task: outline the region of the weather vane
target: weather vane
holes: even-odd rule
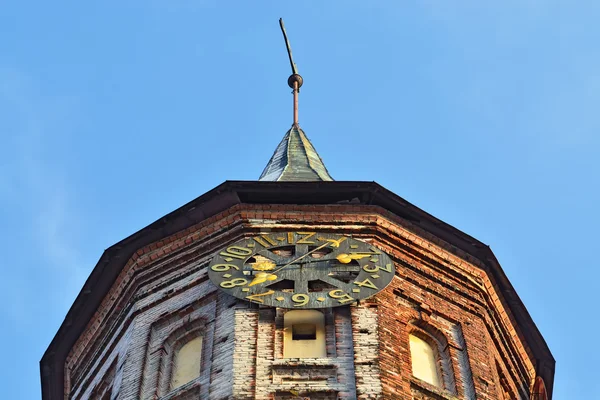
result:
[[[284,23],[282,18],[280,18],[279,22],[284,38],[292,71],[292,75],[288,79],[288,84],[293,90],[293,111],[294,121],[293,123],[295,127],[299,127],[298,120],[298,96],[299,90],[303,83],[303,79],[298,73],[296,65],[293,60],[291,49],[285,28]]]

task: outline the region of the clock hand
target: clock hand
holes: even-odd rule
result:
[[[274,267],[279,267],[287,265],[287,263],[276,264],[270,261],[262,261],[258,262],[248,263],[253,271],[270,271],[276,268]],[[333,258],[327,258],[323,257],[318,259],[301,262],[295,262],[292,264],[299,264],[303,265],[304,264],[322,262],[326,261],[333,260]]]
[[[276,273],[293,264],[295,264],[300,260],[309,255],[333,243],[328,242],[314,249],[286,264],[271,273],[259,272],[248,286],[252,286],[258,284],[278,279]],[[343,253],[336,257],[337,260],[345,264],[350,262],[355,259],[361,259],[368,256],[377,254],[379,253],[355,253],[347,254]],[[335,243],[339,246],[340,241]],[[318,260],[321,261],[326,261],[330,259],[326,259],[324,260]],[[312,262],[318,262],[317,260]]]
[[[258,262],[254,263],[250,263],[251,267],[254,271],[265,271],[272,270],[276,267],[283,267],[279,269],[282,269],[292,264],[298,264],[302,265],[312,263],[319,263],[332,260],[335,258],[324,257],[312,260],[301,262],[297,262],[302,258],[300,257],[292,262],[283,264],[274,264],[273,262],[267,261]],[[357,260],[371,256],[380,254],[381,253],[369,252],[357,252],[353,253],[348,254],[344,253],[339,254],[335,259],[343,264],[348,264],[353,260]],[[280,271],[278,270],[273,272]]]
[[[262,272],[257,273],[255,277],[252,281],[248,286],[252,286],[258,284],[278,279],[276,273],[289,266],[293,264],[307,256],[331,244],[328,242],[312,250],[290,262],[284,265],[280,268],[276,270],[272,273]]]
[[[320,240],[324,240],[331,243],[332,247],[337,248],[339,248],[341,242],[347,239],[345,238],[347,237],[342,237],[339,239],[338,240],[334,239],[329,239],[321,237],[317,238]]]
[[[265,272],[259,272],[248,286],[252,286],[258,284],[263,283],[267,281],[272,281],[278,279],[278,277],[274,274],[269,273]]]
[[[248,263],[254,271],[264,271],[273,270],[277,265],[273,262],[271,260],[265,259],[266,260],[262,260],[251,263]]]
[[[320,259],[312,260],[302,262],[298,262],[292,263],[298,265],[303,265],[313,263],[322,263],[328,261],[335,260],[331,258],[325,258],[327,259],[321,258]],[[283,265],[282,263],[281,265]]]
[[[271,260],[263,256],[258,256],[256,262],[249,263],[252,269],[256,271],[265,271],[272,270],[276,267],[281,266],[285,266],[285,264],[276,264]],[[319,240],[329,242],[333,248],[339,248],[342,241],[346,240],[346,237],[342,237],[339,239],[331,239],[320,237],[319,236]],[[330,260],[330,258],[321,258],[320,261]],[[313,262],[318,262],[316,261],[308,261],[301,264]]]
[[[310,251],[303,255],[288,263],[274,271],[272,272],[275,273],[287,267],[290,265],[294,264],[298,261],[311,254],[329,245],[330,243],[328,242]]]
[[[278,279],[278,276],[272,273],[265,272],[261,271],[256,274],[254,278],[248,286],[253,286],[257,284],[263,283],[267,281],[272,281]],[[308,261],[310,262],[305,262],[307,263],[316,262],[314,261]],[[300,264],[306,264],[304,263],[297,263]]]
[[[301,262],[297,262],[297,260],[293,262],[291,264],[298,264],[300,265],[312,263],[317,263],[321,262],[334,260],[334,258],[328,258],[322,257],[324,258],[320,258],[306,261]],[[290,263],[285,263],[287,264],[276,264],[275,266],[277,267],[289,265]]]
[[[271,262],[252,263],[250,264],[253,270],[258,271],[263,271],[272,270],[276,267],[283,267],[279,269],[282,269],[292,264],[297,264],[302,265],[312,263],[321,263],[326,261],[330,261],[335,259],[343,264],[348,264],[353,260],[357,260],[371,256],[381,254],[374,252],[355,252],[350,254],[342,253],[335,258],[325,257],[301,262],[297,262],[302,258],[299,258],[291,262],[283,264],[275,264]],[[273,272],[280,271],[278,270]]]
[[[380,253],[370,252],[358,252],[356,253],[352,253],[348,254],[344,253],[338,255],[336,258],[338,261],[344,264],[348,264],[349,263],[353,260],[357,260],[368,257],[370,256],[379,254]]]

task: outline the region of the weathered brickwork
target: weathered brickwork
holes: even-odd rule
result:
[[[70,353],[65,364],[65,399],[106,398],[123,400],[144,399],[392,399],[528,399],[536,376],[536,361],[493,278],[487,271],[487,260],[479,260],[382,208],[368,205],[258,205],[241,203],[192,227],[142,248],[129,260]],[[219,291],[207,278],[206,266],[213,251],[244,236],[275,230],[314,230],[341,233],[369,242],[394,257],[397,275],[386,289],[361,304],[325,310],[327,357],[310,359],[283,359],[283,320],[286,310],[265,308],[237,300]],[[169,388],[173,350],[186,337],[197,334],[203,337],[200,377],[174,391]],[[412,333],[440,344],[439,366],[443,374],[443,390],[412,377],[409,337]]]
[[[376,399],[382,397],[382,388],[380,376],[379,353],[380,343],[379,338],[377,309],[367,304],[365,307],[350,307],[352,318],[352,332],[355,370],[357,391],[356,392],[356,397],[362,399]]]
[[[327,358],[287,359],[283,358],[283,317],[287,310],[261,309],[258,328],[259,346],[257,353],[256,395],[252,398],[263,400],[272,399],[274,394],[278,397],[285,398],[291,393],[296,392],[303,396],[311,398],[319,398],[351,399],[355,397],[355,383],[353,363],[354,359],[352,340],[352,329],[350,316],[347,308],[329,310],[326,320],[328,328],[326,333],[327,353]]]

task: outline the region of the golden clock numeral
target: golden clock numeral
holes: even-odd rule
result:
[[[220,283],[220,287],[229,289],[237,286],[241,286],[245,285],[248,281],[246,279],[242,278],[235,278],[233,279],[228,281],[224,281]]]
[[[357,281],[353,282],[354,284],[359,286],[362,287],[366,287],[377,290],[378,289],[376,285],[374,285],[367,277],[363,282]]]
[[[316,232],[295,232],[299,235],[306,235],[302,237],[295,243],[298,244],[315,244],[315,242],[313,241],[309,241],[310,238],[316,234]]]
[[[287,238],[288,244],[294,244],[294,236],[293,232],[288,232],[287,234]]]
[[[264,247],[267,248],[269,247],[268,243],[265,242],[262,238],[258,237],[254,237],[253,240],[254,240],[259,244]]]
[[[356,301],[353,297],[339,289],[336,289],[329,292],[328,295],[332,298],[336,299],[339,303],[343,304],[349,302]]]
[[[385,264],[385,266],[383,266],[373,265],[372,267],[367,264],[368,265],[363,266],[363,270],[368,273],[376,273],[379,271],[384,271],[390,273],[392,273],[392,264]]]
[[[213,271],[222,272],[227,271],[231,268],[233,268],[237,270],[239,270],[239,267],[233,264],[216,264],[211,267],[211,268]]]
[[[262,235],[259,237],[254,237],[253,239],[262,246],[266,248],[270,247],[269,244],[272,246],[274,246],[278,243],[275,241],[270,237],[266,235]]]
[[[262,238],[273,246],[277,245],[278,243],[273,239],[270,236],[266,235],[262,235]]]
[[[393,264],[389,263],[387,264],[384,265],[386,266],[380,266],[379,269],[385,271],[389,273],[393,273],[392,267],[393,269]]]
[[[226,251],[218,253],[222,256],[230,258],[243,259],[252,254],[252,250],[249,249],[244,247],[236,246],[229,246]]]
[[[305,294],[294,294],[291,298],[294,303],[297,303],[293,306],[296,307],[302,306],[308,304],[309,300],[309,296]]]
[[[246,299],[257,302],[263,304],[264,302],[265,301],[259,297],[271,295],[275,293],[275,291],[273,290],[269,290],[268,292],[262,293],[254,294],[246,296],[245,299]]]
[[[379,271],[380,267],[376,265],[373,265],[371,268],[368,264],[363,267],[363,270],[368,273],[375,273]]]
[[[329,242],[330,246],[334,248],[339,248],[342,241],[346,240],[346,237],[342,237],[339,239],[329,239],[322,237],[318,237],[319,242],[320,241],[324,241]]]

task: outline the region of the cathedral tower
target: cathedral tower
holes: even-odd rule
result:
[[[265,400],[324,399],[475,400],[551,399],[555,363],[547,345],[489,247],[373,182],[334,181],[298,121],[298,95],[302,82],[289,51],[292,74],[288,82],[294,93],[294,121],[257,181],[227,181],[107,249],[94,268],[41,361],[42,400],[260,399]]]

